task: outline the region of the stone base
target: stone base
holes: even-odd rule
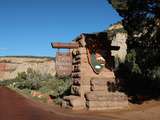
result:
[[[78,96],[74,96],[70,95],[72,96],[66,96],[63,98],[64,100],[62,103],[62,107],[67,108],[69,108],[73,110],[82,110],[86,108],[85,102],[86,103],[84,99]]]
[[[90,110],[103,110],[116,109],[120,109],[128,107],[128,100],[127,96],[123,93],[117,91],[115,92],[110,92],[112,91],[110,87],[112,85],[113,87],[115,83],[110,81],[114,81],[114,79],[110,78],[112,79],[106,78],[94,78],[92,79],[91,80],[91,91],[85,94],[87,108]]]
[[[92,91],[86,94],[87,105],[87,108],[90,110],[102,110],[117,109],[127,108],[128,106],[128,100],[126,95],[122,93],[118,92],[112,93],[107,93],[106,91],[106,93],[103,91]]]
[[[111,110],[116,109],[123,109],[126,108],[124,109],[128,108],[128,102],[126,101],[121,102],[113,101],[115,102],[111,101],[87,101],[87,106],[88,110],[109,110],[113,109]]]

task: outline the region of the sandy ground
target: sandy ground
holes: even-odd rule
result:
[[[59,108],[55,108],[57,109],[56,113],[57,112],[75,115],[80,115],[91,116],[96,118],[97,117],[103,117],[107,119],[108,118],[116,120],[160,120],[160,101],[156,101],[152,100],[154,101],[148,101],[140,105],[134,104],[135,105],[131,104],[130,104],[128,109],[124,110],[116,110],[100,111],[76,111],[64,110]],[[54,112],[53,108],[53,106],[51,110],[52,111]]]
[[[30,99],[20,95],[13,91],[7,88],[1,87],[0,88],[0,120],[160,120],[160,102],[158,101],[150,101],[146,102],[141,105],[136,105],[130,104],[130,106],[128,109],[124,110],[100,111],[98,112],[96,111],[75,111],[59,108],[58,106],[52,105],[48,105],[34,101]]]
[[[158,101],[150,101],[146,102],[140,105],[136,105],[130,104],[129,108],[126,110],[120,110],[108,111],[104,111],[100,113],[96,113],[99,117],[99,115],[102,116],[108,116],[122,120],[160,120],[160,102]]]

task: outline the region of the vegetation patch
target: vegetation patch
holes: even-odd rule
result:
[[[71,83],[71,79],[69,78],[59,78],[52,76],[49,74],[42,74],[29,68],[29,69],[25,72],[18,73],[17,77],[15,79],[0,81],[0,85],[2,86],[6,86],[16,90],[19,90],[24,93],[28,95],[30,95],[36,99],[40,99],[45,102],[47,102],[47,99],[50,98],[54,101],[56,102],[54,103],[60,104],[64,95],[68,95],[70,92]]]

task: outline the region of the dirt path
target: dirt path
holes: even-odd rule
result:
[[[0,120],[111,120],[111,118],[103,117],[93,117],[89,115],[76,115],[68,114],[63,111],[60,111],[58,112],[55,107],[55,109],[51,110],[44,108],[43,109],[43,105],[40,105],[31,100],[28,99],[7,88],[1,87],[0,88]]]
[[[100,112],[94,111],[74,111],[70,110],[62,109],[53,105],[48,105],[37,102],[34,101],[24,97],[13,91],[7,88],[1,87],[0,88],[0,120],[160,120],[160,102],[156,101],[150,101],[145,103],[141,105],[130,105],[130,108],[126,110],[103,111],[98,111]]]

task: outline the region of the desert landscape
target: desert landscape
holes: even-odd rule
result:
[[[0,56],[0,120],[91,120],[160,120],[160,30],[160,0],[71,0],[67,1],[63,0],[0,0]]]
[[[148,120],[158,120],[160,117],[159,111],[160,109],[160,102],[155,100],[150,100],[146,101],[141,104],[137,104],[129,103],[129,104],[128,108],[124,109],[110,110],[94,111],[82,110],[77,110],[75,111],[68,109],[61,108],[60,106],[55,104],[52,102],[46,103],[38,102],[29,97],[24,94],[20,94],[13,91],[7,88],[1,87],[1,92],[0,94],[3,99],[0,99],[0,103],[3,111],[0,112],[0,116],[1,120],[10,120],[11,117],[15,119],[16,120],[23,120],[27,119],[34,120],[35,117],[39,119],[46,120],[50,120],[55,119],[60,120],[73,119],[80,120],[84,119],[89,120],[95,119],[93,120]],[[31,67],[31,68],[42,73],[43,74],[46,72],[55,75],[55,63],[53,59],[44,58],[40,58],[8,57],[2,57],[0,58],[2,67],[4,63],[6,65],[5,70],[1,67],[1,73],[3,73],[1,77],[2,78],[9,79],[13,78],[18,74],[16,73],[22,72],[28,70],[26,69]],[[14,108],[14,110],[9,110],[8,112],[9,107]],[[29,110],[36,111],[36,114],[32,114],[34,113]],[[8,116],[4,116],[5,112],[7,112]],[[16,69],[13,67],[16,66]],[[10,102],[7,100],[11,100]],[[16,103],[18,104],[13,104]],[[15,112],[10,112],[13,111]],[[19,114],[16,113],[18,112]]]

